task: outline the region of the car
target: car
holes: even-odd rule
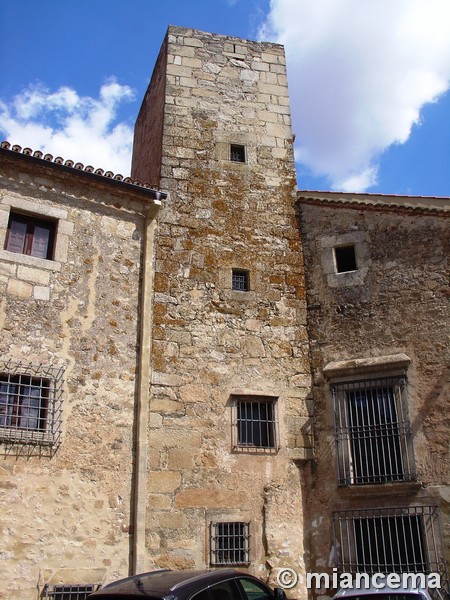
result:
[[[334,595],[333,600],[432,600],[432,596],[426,588],[422,588],[411,586],[406,586],[399,585],[398,587],[392,588],[387,585],[383,587],[378,587],[370,586],[366,588],[356,589],[341,589]],[[441,597],[438,594],[437,598]]]
[[[272,589],[257,578],[251,575],[232,569],[212,569],[208,570],[158,570],[133,576],[110,583],[100,589],[89,596],[89,600],[124,600],[142,598],[152,598],[152,600],[286,600],[285,592],[280,588]]]

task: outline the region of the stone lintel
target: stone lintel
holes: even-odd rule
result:
[[[328,363],[323,369],[323,374],[326,379],[333,379],[339,377],[363,374],[377,372],[383,373],[387,371],[404,370],[409,366],[411,359],[405,354],[396,354],[383,356],[335,361]]]

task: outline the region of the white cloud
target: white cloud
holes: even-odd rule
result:
[[[133,135],[133,127],[123,122],[117,122],[117,113],[120,103],[134,100],[134,93],[130,88],[111,80],[100,87],[99,98],[81,97],[75,91],[65,86],[55,92],[51,92],[41,85],[30,87],[16,96],[10,105],[0,102],[0,129],[4,138],[14,144],[41,150],[66,159],[70,159],[106,169],[127,176],[130,170],[130,158]]]
[[[270,12],[260,32],[260,38],[281,43],[286,47],[293,127],[298,143],[296,154],[303,165],[317,175],[328,176],[333,189],[348,191],[363,191],[376,183],[379,157],[392,144],[405,143],[414,124],[420,124],[420,112],[425,103],[435,101],[450,86],[450,2],[446,0],[313,0],[271,0]]]

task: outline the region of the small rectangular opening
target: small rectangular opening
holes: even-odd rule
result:
[[[235,162],[245,163],[245,145],[231,144],[230,147],[230,161]]]
[[[223,523],[211,523],[210,552],[210,563],[213,565],[233,565],[248,564],[250,561],[250,527],[249,523],[237,522],[225,522]]]
[[[60,584],[58,585],[47,585],[45,592],[45,600],[85,600],[95,591],[100,587],[98,584]]]
[[[350,246],[334,247],[336,265],[336,269],[338,273],[353,271],[357,270],[357,266],[355,250],[355,245],[348,245]]]
[[[235,396],[232,415],[233,421],[233,448],[237,451],[276,451],[278,447],[276,404],[276,398],[272,397],[254,396]]]
[[[232,274],[232,289],[238,291],[249,291],[250,287],[249,278],[249,272],[245,270],[233,269]]]

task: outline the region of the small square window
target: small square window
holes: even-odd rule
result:
[[[226,522],[222,523],[211,523],[210,551],[210,561],[211,565],[235,565],[248,564],[250,561],[250,527],[249,523],[237,522]]]
[[[4,249],[8,251],[40,258],[52,260],[53,256],[56,226],[56,222],[43,220],[35,217],[17,213],[11,213],[9,220]]]
[[[86,600],[90,594],[97,590],[99,588],[99,584],[71,584],[73,585],[64,584],[62,585],[47,585],[45,591],[46,592],[45,596],[46,600]]]
[[[249,276],[249,271],[243,270],[233,269],[232,274],[232,289],[238,291],[249,291],[250,287]]]
[[[62,369],[45,368],[41,365],[36,366],[30,365],[16,364],[9,361],[1,365],[5,370],[0,372],[0,441],[14,443],[43,444],[53,446],[59,443],[61,432],[62,398]]]
[[[276,408],[276,399],[271,397],[255,396],[239,396],[235,398],[234,407],[234,429],[235,435],[234,450],[255,450],[272,451],[277,448],[277,431]]]
[[[232,162],[236,162],[245,163],[246,158],[245,155],[245,145],[231,144],[230,147],[230,159]]]
[[[357,270],[357,266],[355,250],[355,245],[348,245],[350,246],[334,247],[336,265],[336,269],[338,273],[354,271]]]

